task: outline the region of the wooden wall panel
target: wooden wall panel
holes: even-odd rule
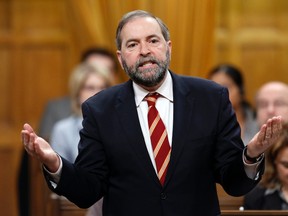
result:
[[[227,0],[219,0],[217,7],[217,23],[215,31],[215,64],[227,62],[235,65],[242,69],[246,82],[246,91],[248,100],[253,104],[255,93],[263,83],[274,80],[280,80],[288,83],[287,66],[288,23],[288,4],[286,0],[252,0],[248,1],[236,0],[231,1]]]
[[[8,72],[10,71],[11,59],[10,47],[8,46],[0,46],[0,78],[1,76],[0,83],[0,99],[1,103],[0,110],[0,120],[1,118],[0,124],[4,125],[4,122],[10,122],[9,118],[10,102],[11,99],[7,93],[7,91],[9,88],[9,83],[11,83],[11,74]]]
[[[288,77],[287,73],[288,63],[288,1],[284,0],[251,0],[247,1],[239,0],[217,0],[217,22],[215,32],[215,64],[224,63],[232,63],[239,67],[242,71],[245,79],[246,87],[246,95],[249,102],[253,104],[255,95],[260,86],[266,82],[278,80],[288,83]],[[238,199],[228,196],[221,187],[218,187],[220,201],[228,200],[233,201]]]
[[[281,68],[282,63],[279,57],[281,53],[281,47],[275,44],[266,45],[252,45],[248,46],[248,45],[242,47],[241,52],[242,53],[241,57],[242,67],[245,72],[244,74],[246,78],[246,88],[251,89],[248,93],[247,91],[247,95],[253,102],[253,98],[256,93],[257,89],[255,89],[255,86],[260,86],[265,83],[273,80],[277,80],[282,77],[287,80],[282,80],[288,82],[287,76],[285,76],[285,71]],[[250,71],[250,73],[246,72]]]
[[[21,102],[22,106],[21,109],[16,108],[15,113],[17,113],[17,119],[22,122],[27,121],[31,122],[37,129],[37,124],[42,113],[44,106],[48,99],[54,98],[59,96],[59,93],[63,94],[68,92],[68,86],[67,82],[70,71],[68,69],[66,57],[67,55],[67,47],[63,46],[28,46],[23,47],[18,53],[21,64],[17,65],[22,67],[15,68],[15,71],[22,70],[23,75],[19,77],[16,71],[14,79],[16,87],[18,86],[14,93],[14,104]],[[25,89],[25,91],[19,91],[19,89]]]
[[[14,131],[12,127],[6,126],[1,125],[0,128],[1,132],[0,141],[0,205],[1,215],[14,216],[18,216],[17,201],[17,186],[16,188],[17,180],[16,182],[18,171],[20,150],[19,133]]]
[[[8,1],[2,1],[4,0],[0,1],[0,31],[3,32],[4,32],[8,30],[9,22],[9,6]]]
[[[15,208],[16,204],[16,190],[15,183],[16,185],[15,177],[14,173],[11,173],[11,167],[15,166],[16,165],[14,161],[13,160],[15,157],[15,152],[12,148],[6,147],[2,147],[0,150],[0,163],[4,165],[1,166],[0,173],[0,186],[1,196],[5,196],[5,198],[1,199],[0,206],[1,212],[5,212],[5,215],[17,215],[17,209]]]
[[[65,32],[67,25],[67,19],[66,2],[63,0],[29,0],[23,1],[12,1],[11,8],[12,6],[13,22],[13,30],[28,34],[43,32],[52,33],[50,32],[60,31]]]
[[[0,189],[0,203],[1,215],[14,216],[18,215],[17,202],[17,191],[16,187],[20,158],[23,148],[20,139],[20,130],[24,122],[29,122],[37,129],[40,117],[43,111],[45,105],[49,99],[61,96],[67,94],[68,90],[67,83],[69,75],[73,65],[73,55],[74,45],[71,41],[71,31],[69,23],[69,14],[66,0],[0,0],[0,98],[1,102],[0,111],[0,128],[1,132],[0,141],[0,156],[1,160],[0,167],[1,172]],[[49,205],[47,201],[49,198],[48,189],[43,183],[43,179],[39,165],[31,166],[31,172],[33,189],[32,194],[32,202],[34,201],[32,216],[45,215]]]

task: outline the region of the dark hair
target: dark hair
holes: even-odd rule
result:
[[[240,91],[241,96],[243,96],[245,95],[244,86],[244,80],[241,71],[236,67],[230,64],[219,64],[211,70],[209,74],[209,78],[210,78],[214,75],[220,73],[225,73],[228,77],[232,79],[235,84],[236,84]]]
[[[166,25],[160,18],[156,17],[152,14],[146,11],[140,10],[136,10],[128,13],[123,16],[118,25],[116,32],[116,46],[118,50],[121,50],[121,46],[122,40],[120,36],[122,30],[125,24],[126,24],[131,20],[137,17],[150,17],[156,20],[160,27],[163,36],[166,41],[170,40],[170,35],[168,27]]]
[[[210,78],[214,75],[220,73],[225,73],[228,77],[232,79],[232,80],[236,85],[239,89],[239,90],[241,97],[241,105],[244,109],[246,108],[251,109],[253,112],[253,117],[257,116],[255,111],[251,105],[246,99],[245,96],[244,79],[240,70],[235,66],[231,64],[220,64],[216,66],[210,71],[210,72],[208,77]],[[246,115],[244,110],[244,115]]]
[[[113,61],[114,67],[114,71],[117,71],[117,68],[118,66],[116,58],[114,54],[108,50],[104,48],[92,47],[93,48],[89,48],[84,51],[81,56],[80,62],[85,62],[90,56],[94,55],[98,55],[105,56],[109,58]]]

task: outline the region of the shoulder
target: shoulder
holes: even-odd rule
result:
[[[48,100],[47,107],[52,108],[58,107],[61,106],[61,107],[64,106],[70,106],[70,98],[68,96],[64,96],[64,97],[53,99],[49,101]]]
[[[180,87],[184,87],[189,89],[190,90],[199,92],[213,92],[225,91],[226,88],[210,80],[198,77],[191,76],[177,75],[172,72],[171,75],[172,75],[173,83],[177,88]]]
[[[127,81],[127,82],[113,86],[109,88],[103,90],[95,95],[91,97],[82,104],[82,108],[85,107],[90,107],[97,111],[98,108],[105,109],[109,109],[115,107],[121,100],[125,100],[129,97],[129,100],[134,99],[134,94],[131,80]]]
[[[66,131],[67,129],[69,130],[70,128],[75,126],[76,124],[76,120],[77,122],[78,117],[74,116],[69,116],[69,117],[62,119],[56,122],[54,126],[53,127],[53,131]]]
[[[229,100],[228,89],[210,80],[198,77],[178,75],[171,73],[173,81],[173,91],[175,96],[184,95],[185,95],[190,98],[199,102],[201,101],[206,104],[208,103],[217,107],[221,104],[226,104]]]

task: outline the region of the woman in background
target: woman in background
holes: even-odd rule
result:
[[[78,144],[80,137],[79,132],[82,127],[82,119],[81,104],[90,97],[111,85],[111,81],[109,73],[102,67],[98,65],[94,64],[83,63],[78,66],[74,70],[71,75],[69,84],[70,86],[71,102],[73,114],[70,116],[55,123],[52,130],[51,137],[51,145],[55,151],[69,161],[74,162],[78,154]],[[88,212],[93,210],[95,212],[94,216],[102,216],[102,198],[92,206]]]
[[[70,77],[69,83],[70,89],[72,110],[73,114],[70,116],[55,123],[52,130],[51,138],[51,145],[55,151],[69,161],[74,162],[78,153],[79,132],[82,127],[82,121],[81,104],[90,97],[102,90],[110,86],[110,82],[109,75],[104,69],[95,64],[91,64],[83,63],[76,67],[72,73]]]
[[[237,119],[240,125],[242,134],[241,135],[243,141],[245,145],[252,139],[259,129],[257,123],[255,119],[255,114],[252,108],[246,100],[245,95],[244,80],[241,71],[234,66],[229,64],[220,64],[212,69],[209,73],[208,78],[215,82],[228,88],[229,94],[229,98],[236,114]]]
[[[288,210],[288,125],[287,123],[283,125],[282,133],[279,138],[277,142],[270,148],[266,154],[266,161],[265,172],[259,185],[244,197],[244,210]]]

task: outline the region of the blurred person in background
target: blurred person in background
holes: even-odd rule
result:
[[[241,136],[243,141],[245,145],[249,142],[258,131],[259,129],[255,117],[255,113],[252,107],[245,98],[245,90],[244,79],[241,71],[236,67],[230,64],[220,64],[215,67],[209,72],[208,78],[217,83],[228,88],[229,94],[229,98],[236,114],[236,116],[241,128]]]
[[[282,82],[276,81],[272,81],[264,84],[259,88],[255,98],[257,117],[257,121],[259,126],[273,115],[281,115],[283,122],[285,122],[281,136],[276,145],[269,149],[266,159],[266,168],[263,177],[263,179],[255,189],[245,196],[244,201],[244,209],[251,210],[279,210],[283,209],[288,210],[288,137],[288,85]]]
[[[274,81],[266,83],[260,87],[257,93],[255,98],[257,113],[257,119],[258,125],[261,125],[274,115],[281,115],[282,117],[283,122],[288,122],[288,85],[285,83],[277,81]]]
[[[65,96],[53,99],[47,102],[39,124],[39,134],[45,138],[45,139],[50,140],[51,131],[55,123],[60,120],[69,117],[73,113],[71,105],[71,101],[69,96]],[[107,70],[110,75],[111,83],[115,84],[119,81],[118,70],[118,63],[115,55],[107,49],[99,47],[90,47],[82,53],[80,58],[80,62],[85,63],[95,63],[107,68]],[[23,150],[23,152],[19,169],[18,180],[18,194],[19,216],[30,216],[30,210],[29,206],[30,196],[30,181],[28,164],[29,164],[27,152]]]
[[[282,132],[277,142],[267,151],[266,156],[266,162],[265,171],[263,175],[262,179],[258,186],[249,193],[244,197],[244,210],[288,210],[288,125],[286,122],[283,126]]]
[[[72,111],[71,105],[71,101],[69,96],[65,96],[61,98],[54,99],[48,102],[45,108],[40,122],[39,131],[39,135],[43,136],[43,137],[49,141],[52,128],[56,122],[71,115]],[[81,56],[81,62],[84,63],[84,62],[89,63],[100,65],[107,68],[107,70],[110,75],[112,84],[116,84],[118,81],[118,75],[117,71],[118,65],[116,58],[113,53],[103,48],[90,48],[85,50]]]
[[[82,119],[81,104],[90,97],[102,90],[106,88],[111,86],[112,80],[108,70],[102,67],[102,68],[95,63],[94,64],[82,63],[75,68],[71,75],[69,85],[70,83],[70,95],[72,106],[72,114],[68,117],[61,120],[55,123],[52,129],[50,140],[51,145],[55,151],[69,161],[74,162],[78,153],[79,132],[82,127]]]
[[[50,141],[51,145],[55,151],[69,161],[74,162],[78,154],[78,143],[80,139],[79,132],[82,127],[82,116],[81,107],[82,103],[90,97],[102,90],[106,88],[111,86],[113,80],[111,77],[111,75],[107,69],[103,67],[102,68],[96,63],[91,64],[86,63],[82,63],[75,68],[71,75],[69,85],[70,83],[70,94],[72,106],[73,113],[68,117],[56,122],[52,130]],[[98,213],[93,216],[102,216],[102,206],[103,200],[101,199],[89,208],[88,212],[95,211]]]

